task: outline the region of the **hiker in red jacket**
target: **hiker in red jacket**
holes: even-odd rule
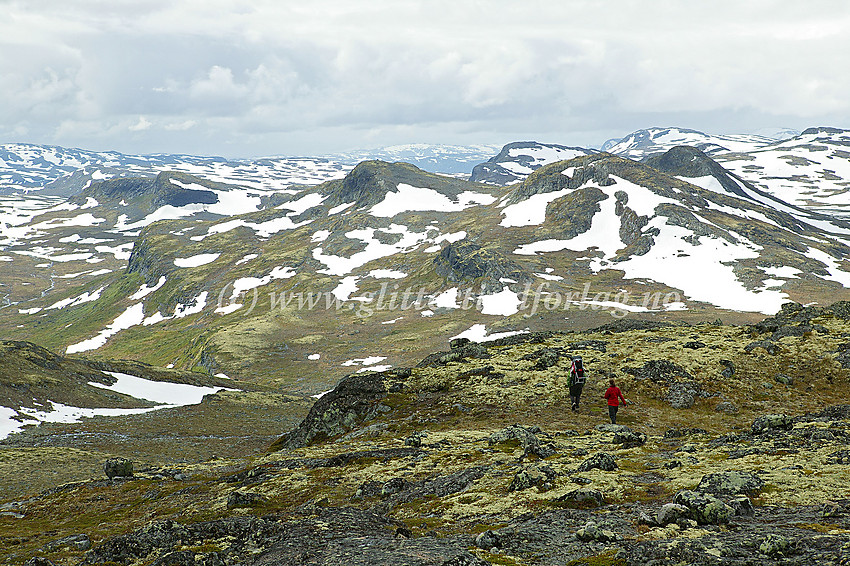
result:
[[[610,386],[605,392],[604,397],[607,401],[610,420],[612,424],[616,424],[616,417],[620,400],[622,400],[623,406],[626,406],[626,400],[623,396],[621,390],[616,385],[615,381],[612,377],[609,382]]]

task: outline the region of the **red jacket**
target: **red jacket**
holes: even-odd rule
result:
[[[605,393],[604,397],[607,401],[608,405],[616,407],[619,405],[619,400],[622,399],[623,405],[626,406],[626,401],[618,387],[614,386],[608,388]]]

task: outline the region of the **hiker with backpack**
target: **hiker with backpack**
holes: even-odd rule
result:
[[[609,387],[605,392],[604,397],[607,401],[610,420],[611,420],[611,424],[616,424],[616,418],[620,400],[622,400],[623,406],[627,405],[626,400],[623,396],[621,390],[617,386],[615,381],[612,377],[609,381]]]
[[[571,408],[574,412],[578,412],[580,398],[586,378],[581,356],[575,356],[572,359],[568,382],[569,394],[571,402]]]

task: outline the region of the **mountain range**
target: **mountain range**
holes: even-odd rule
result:
[[[822,203],[784,201],[767,182],[777,177],[762,168],[755,181],[724,166],[752,153],[764,162],[767,152],[812,151],[839,162],[844,131],[820,129],[772,145],[764,138],[740,137],[735,154],[714,151],[721,140],[686,130],[638,132],[611,146],[633,155],[643,150],[643,162],[595,150],[522,142],[507,145],[486,165],[510,158],[517,179],[494,184],[432,174],[410,164],[365,160],[352,169],[330,167],[288,177],[280,165],[240,165],[239,178],[225,161],[212,172],[155,171],[167,158],[145,175],[91,180],[70,199],[30,193],[7,198],[2,237],[4,271],[2,325],[10,339],[31,339],[54,350],[138,359],[156,365],[206,369],[214,373],[277,376],[296,370],[301,393],[314,393],[333,384],[333,367],[403,365],[448,338],[553,329],[567,320],[581,328],[622,316],[749,319],[752,313],[775,313],[786,300],[829,302],[843,297],[850,273],[845,263],[849,225]],[[686,139],[711,139],[712,156],[693,146],[679,146]],[[49,160],[29,159],[24,170]],[[140,342],[168,347],[139,348]],[[655,152],[666,141],[673,147]],[[300,183],[313,174],[313,184]]]
[[[571,461],[627,429],[589,429],[558,405],[569,355],[584,354],[596,381],[587,389],[600,398],[603,378],[618,376],[639,404],[628,425],[647,429],[621,450],[642,446],[656,435],[640,458],[617,453],[640,476],[619,478],[655,505],[672,498],[665,481],[685,489],[715,469],[704,464],[755,447],[777,467],[786,449],[766,446],[765,431],[796,426],[786,414],[757,427],[774,389],[805,431],[775,438],[831,470],[845,461],[838,451],[847,415],[839,410],[814,414],[830,397],[845,395],[850,241],[850,222],[843,213],[850,174],[850,131],[816,127],[780,140],[760,136],[714,136],[674,127],[634,132],[599,149],[519,141],[502,147],[406,146],[338,156],[241,160],[172,155],[134,156],[19,144],[2,145],[0,212],[0,451],[7,456],[0,491],[12,498],[23,489],[17,478],[25,467],[32,487],[49,491],[0,505],[0,520],[28,536],[15,544],[75,565],[86,543],[50,541],[48,509],[87,504],[73,528],[92,520],[96,548],[84,556],[88,563],[152,561],[163,564],[264,563],[293,558],[278,537],[281,519],[263,515],[264,540],[246,541],[236,522],[267,512],[327,521],[346,520],[344,499],[368,515],[362,535],[384,549],[383,524],[405,539],[427,541],[428,565],[449,549],[463,560],[444,564],[554,564],[557,556],[510,546],[522,515],[504,510],[493,494],[503,494],[533,522],[547,517],[531,493],[556,491],[571,510],[558,521],[589,520],[584,504],[605,505],[605,495],[567,493],[572,478],[614,488],[610,478],[576,476]],[[128,450],[142,471],[143,484],[114,482],[88,482],[93,467]],[[156,530],[185,528],[142,521],[146,517],[215,522],[216,536],[183,533],[173,541]],[[699,439],[678,447],[681,470],[660,472],[668,440],[661,426]],[[580,560],[606,539],[593,536],[577,548],[565,541],[566,554]],[[713,523],[695,511],[682,511],[680,530]],[[759,483],[755,504],[791,504]],[[639,544],[620,549],[634,564],[656,552]],[[817,433],[815,422],[829,423],[822,447],[799,444]],[[829,484],[805,487],[774,474],[767,479],[813,494]],[[492,534],[468,557],[469,531]],[[732,538],[728,552],[745,555],[748,542]],[[313,553],[313,534],[290,545]],[[318,471],[354,464],[341,478]],[[110,512],[120,517],[111,528],[101,527]],[[11,550],[2,558],[17,564],[22,554]],[[347,545],[335,530],[327,544]],[[766,475],[748,459],[746,473]],[[614,531],[642,537],[618,522]],[[694,428],[694,417],[719,436]],[[502,547],[523,558],[499,558]],[[120,549],[148,549],[134,558]]]

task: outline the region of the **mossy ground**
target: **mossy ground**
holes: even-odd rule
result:
[[[658,327],[654,330],[556,334],[542,343],[488,348],[492,358],[414,369],[401,390],[386,397],[378,421],[387,426],[364,436],[329,440],[313,446],[280,452],[265,452],[274,439],[306,413],[308,403],[270,391],[224,392],[208,397],[201,405],[118,420],[92,419],[76,425],[42,425],[5,446],[1,467],[3,500],[20,502],[24,518],[0,517],[0,560],[11,564],[64,536],[85,531],[95,542],[125,532],[155,518],[195,521],[240,514],[286,513],[303,504],[372,507],[385,498],[355,498],[358,488],[366,482],[400,477],[413,482],[485,465],[484,475],[464,490],[444,497],[426,496],[396,503],[387,510],[390,516],[405,523],[415,535],[481,532],[483,525],[503,525],[524,514],[559,508],[558,498],[578,487],[577,478],[603,493],[607,505],[639,504],[650,509],[669,501],[678,490],[694,488],[705,474],[728,470],[757,472],[767,485],[753,500],[758,505],[782,506],[813,505],[828,499],[850,498],[844,465],[829,462],[829,455],[844,447],[839,438],[760,443],[758,451],[730,459],[732,447],[711,441],[724,434],[746,432],[755,418],[768,413],[800,414],[818,411],[849,397],[848,373],[833,359],[850,326],[840,319],[816,319],[827,331],[780,339],[778,355],[744,348],[755,338],[746,327],[712,325]],[[672,361],[686,369],[711,397],[698,399],[691,409],[672,409],[664,397],[666,388],[623,371],[659,359]],[[569,410],[566,388],[566,361],[542,371],[523,358],[544,346],[582,355],[590,373],[578,414]],[[608,420],[602,394],[612,372],[632,405],[621,409],[618,422],[650,436],[645,446],[627,449],[612,443],[613,434],[595,429]],[[356,458],[341,466],[311,468],[296,461],[370,450],[405,447],[405,438],[423,432],[422,457]],[[557,452],[543,461],[526,455],[518,442],[489,444],[487,437],[514,423],[541,427],[540,441],[552,444]],[[544,464],[558,474],[553,488],[508,491],[515,474],[526,466]],[[98,467],[107,455],[121,455],[137,461],[139,479],[106,483]],[[581,462],[598,452],[612,453],[620,467],[614,471],[576,472]],[[260,507],[228,510],[226,497],[235,490],[256,492],[266,498]],[[707,535],[652,528],[640,536],[649,539]],[[231,483],[224,478],[246,469],[262,470],[256,482]],[[48,555],[58,564],[74,564],[81,554],[63,550]],[[589,340],[605,341],[605,351],[569,349],[571,344]],[[461,378],[462,372],[492,364],[492,375]],[[720,359],[731,360],[737,370],[732,378],[722,378]],[[529,558],[500,555],[496,564],[530,564]],[[726,400],[738,407],[738,414],[717,412],[716,405]],[[795,377],[793,386],[780,385],[772,379],[779,372]],[[707,431],[665,438],[668,428]],[[181,481],[155,476],[164,469],[185,474]],[[37,492],[66,481],[80,482],[57,491]],[[616,558],[601,555],[584,563],[605,563]],[[685,343],[698,340],[706,345],[698,349],[684,348]],[[307,342],[318,343],[323,332],[318,328]],[[830,528],[826,522],[806,528],[817,532]],[[745,451],[751,445],[740,441],[733,448]],[[797,428],[827,426],[816,423],[800,423]]]

